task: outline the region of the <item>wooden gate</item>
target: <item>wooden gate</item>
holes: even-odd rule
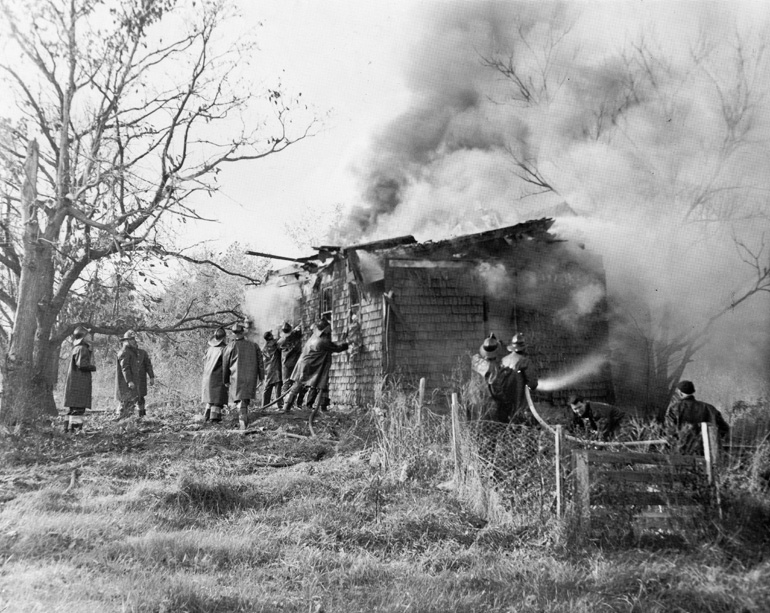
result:
[[[572,452],[575,506],[582,529],[588,531],[603,524],[637,531],[649,529],[683,530],[697,526],[698,520],[713,510],[720,510],[716,474],[714,435],[706,426],[704,433],[706,454],[702,456],[687,456],[662,453],[642,453],[623,451],[576,450]]]

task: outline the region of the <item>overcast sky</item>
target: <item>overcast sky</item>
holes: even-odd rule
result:
[[[281,74],[284,86],[313,105],[323,120],[313,137],[291,147],[282,153],[254,163],[244,163],[227,168],[220,177],[221,191],[213,200],[219,224],[206,224],[197,232],[225,244],[237,240],[260,250],[278,254],[301,255],[285,231],[285,226],[305,218],[316,219],[309,211],[328,211],[337,203],[349,205],[357,196],[350,168],[356,157],[368,148],[369,140],[378,127],[399,112],[407,104],[408,94],[404,81],[405,53],[418,34],[411,18],[416,3],[403,0],[383,2],[336,0],[313,1],[305,0],[243,0],[244,19],[263,24],[259,31],[260,50],[256,62],[264,67],[262,75],[268,83],[273,76]]]

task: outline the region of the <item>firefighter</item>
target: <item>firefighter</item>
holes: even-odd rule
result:
[[[516,333],[507,348],[511,353],[505,356],[502,361],[502,365],[511,369],[516,375],[516,389],[511,412],[511,421],[521,423],[530,421],[530,415],[525,393],[525,386],[534,391],[538,385],[538,378],[537,371],[529,356],[523,333]]]
[[[568,428],[571,433],[586,432],[599,432],[598,420],[602,423],[601,432],[602,440],[607,441],[617,435],[626,416],[621,410],[612,405],[604,403],[587,401],[582,396],[574,394],[568,400],[571,417],[571,421]]]
[[[77,326],[73,333],[73,347],[67,373],[64,397],[64,404],[67,409],[67,419],[64,430],[75,432],[83,428],[85,411],[92,403],[92,374],[96,369],[92,362],[92,353],[89,341],[90,331],[82,326]]]
[[[302,330],[300,324],[293,328],[289,322],[284,322],[281,330],[282,336],[278,339],[277,344],[281,352],[282,379],[283,383],[282,394],[286,394],[292,386],[293,382],[292,378],[292,374],[298,360],[302,352]],[[296,397],[296,401],[295,405],[298,409],[302,408],[306,391],[305,387],[301,387]]]
[[[204,422],[220,423],[222,419],[222,409],[227,404],[228,392],[223,380],[223,357],[226,346],[226,330],[220,326],[208,341],[208,346],[206,351],[202,381],[202,401],[207,404],[204,413]]]
[[[145,400],[148,390],[148,381],[150,386],[154,386],[155,380],[154,372],[151,360],[147,351],[139,347],[136,335],[131,341],[132,346],[135,348],[137,356],[137,399],[136,403],[138,410],[138,415],[140,418],[146,416],[146,405]]]
[[[711,423],[717,427],[721,439],[725,438],[729,433],[730,428],[720,412],[713,405],[694,399],[695,387],[691,381],[683,380],[677,384],[675,391],[678,401],[670,404],[667,410],[665,421],[667,435],[672,449],[683,454],[704,454],[701,430],[701,423]]]
[[[477,401],[480,405],[480,419],[507,423],[511,420],[516,394],[517,379],[513,370],[502,365],[501,361],[504,351],[502,344],[498,340],[493,332],[483,342],[477,355],[473,355],[472,362],[474,371],[483,377],[483,384],[475,395],[478,396]]]
[[[244,431],[248,426],[248,410],[251,400],[255,398],[257,387],[263,378],[263,363],[261,351],[257,344],[245,338],[245,327],[240,323],[236,322],[231,328],[235,338],[227,345],[223,355],[223,383],[229,390],[229,396],[235,402],[239,412],[239,428]]]
[[[277,404],[278,408],[283,408],[283,401],[281,397],[282,391],[282,362],[281,357],[282,351],[273,335],[272,331],[269,330],[264,333],[265,344],[262,350],[264,361],[265,378],[264,382],[263,399],[263,406],[269,405],[271,399],[273,390],[275,390],[275,394],[278,399]]]
[[[121,347],[116,357],[116,374],[115,397],[119,402],[118,413],[115,420],[119,420],[131,415],[138,402],[139,372],[138,356],[134,341],[136,336],[134,330],[129,330],[120,338]]]
[[[326,320],[321,320],[315,325],[315,329],[309,341],[305,345],[295,367],[291,377],[293,382],[286,399],[285,412],[291,411],[295,400],[302,386],[309,388],[306,406],[310,408],[316,403],[316,409],[328,410],[329,402],[328,385],[333,353],[347,351],[349,344],[344,340],[340,343],[333,343],[331,336],[331,327]]]

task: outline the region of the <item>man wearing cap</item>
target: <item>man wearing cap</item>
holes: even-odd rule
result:
[[[116,359],[116,374],[115,397],[119,402],[119,406],[117,418],[119,420],[131,415],[138,399],[139,368],[137,351],[132,341],[135,341],[135,334],[134,330],[129,330],[120,338],[121,346]]]
[[[281,355],[282,351],[273,335],[272,331],[268,330],[263,335],[265,342],[262,352],[264,361],[265,377],[263,395],[263,407],[269,404],[271,400],[273,390],[275,390],[275,394],[278,399],[277,404],[278,408],[283,408],[283,399],[281,398],[282,382],[282,364]]]
[[[202,381],[202,401],[207,404],[204,413],[204,422],[220,423],[222,418],[222,409],[227,403],[228,390],[223,381],[223,357],[226,345],[226,330],[220,326],[208,341],[208,345],[204,360],[204,365]]]
[[[137,357],[137,405],[139,418],[146,416],[146,409],[145,398],[148,392],[148,380],[150,386],[154,386],[155,378],[154,372],[148,352],[138,346],[138,341],[135,334],[135,338],[130,342],[136,351]]]
[[[75,432],[83,428],[85,412],[86,408],[90,408],[92,404],[92,374],[96,369],[92,362],[92,351],[88,342],[90,332],[87,328],[78,325],[73,332],[73,347],[67,373],[64,396],[64,406],[68,409],[64,432],[70,431]]]
[[[237,405],[239,412],[239,428],[244,431],[248,426],[248,408],[252,399],[256,398],[256,389],[263,377],[263,364],[261,350],[257,344],[245,338],[243,324],[236,323],[231,327],[234,337],[226,347],[223,356],[223,384],[229,388],[229,396]]]
[[[679,382],[674,392],[678,400],[668,407],[665,420],[667,435],[672,448],[680,453],[687,455],[702,454],[704,451],[700,423],[711,423],[717,427],[720,438],[726,437],[730,428],[720,412],[713,405],[694,399],[695,387],[691,381],[684,380]]]
[[[596,421],[601,422],[601,434],[602,440],[606,441],[616,436],[626,416],[621,410],[614,406],[606,403],[588,401],[579,395],[573,393],[568,400],[571,420],[568,428],[571,433],[588,432],[596,432],[600,429]]]
[[[289,322],[284,322],[281,330],[282,336],[278,339],[277,344],[281,351],[283,388],[281,393],[285,394],[293,385],[292,374],[298,360],[302,352],[302,332],[300,324],[293,329]],[[297,394],[296,403],[296,408],[302,408],[306,389],[301,387]]]
[[[332,362],[332,354],[348,350],[349,344],[345,341],[338,343],[333,343],[331,335],[331,327],[326,320],[320,320],[315,326],[313,334],[305,346],[292,374],[293,383],[285,400],[285,412],[291,411],[295,400],[302,386],[309,388],[306,405],[309,409],[317,402],[316,409],[327,410],[330,402],[328,391],[329,378]]]
[[[529,421],[529,412],[525,392],[525,386],[534,391],[538,385],[537,371],[528,354],[523,333],[516,333],[507,348],[511,353],[503,358],[502,365],[512,369],[516,375],[516,391],[510,420],[520,422]]]

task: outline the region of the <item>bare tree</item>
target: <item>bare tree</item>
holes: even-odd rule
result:
[[[704,241],[717,235],[733,241],[745,280],[737,282],[730,297],[701,319],[682,325],[665,312],[640,317],[628,312],[628,324],[640,337],[635,347],[647,347],[648,388],[658,390],[647,398],[650,411],[662,406],[718,321],[737,307],[770,291],[770,261],[763,238],[757,238],[756,223],[766,223],[768,184],[759,177],[737,172],[744,161],[758,158],[766,148],[760,113],[764,107],[763,79],[768,67],[765,43],[747,44],[739,34],[718,46],[703,35],[692,48],[687,62],[674,64],[654,42],[654,38],[642,36],[599,64],[584,64],[554,60],[556,49],[570,46],[569,31],[557,22],[537,46],[525,29],[517,28],[511,52],[482,59],[482,64],[510,82],[512,112],[522,124],[505,148],[512,161],[512,170],[531,195],[560,192],[560,180],[542,158],[541,145],[526,122],[534,113],[546,118],[557,94],[564,96],[559,107],[562,113],[568,99],[572,113],[570,126],[565,120],[558,128],[566,134],[565,147],[582,140],[600,142],[607,152],[632,160],[646,192],[669,204],[678,224],[702,228]],[[676,149],[663,155],[645,145],[643,129],[664,136],[677,126],[696,126],[704,119],[696,114],[694,99],[709,105],[708,133],[697,144],[698,153],[705,152],[697,181],[681,172]]]
[[[2,191],[7,211],[0,224],[6,239],[0,245],[0,263],[7,271],[0,296],[0,315],[13,330],[5,366],[2,417],[5,421],[32,420],[42,412],[54,412],[53,390],[60,345],[78,318],[77,301],[98,285],[98,274],[119,272],[123,263],[174,252],[164,240],[170,227],[201,217],[194,206],[195,194],[215,191],[218,171],[229,162],[257,160],[280,152],[308,135],[314,120],[308,119],[295,129],[292,118],[300,103],[277,87],[258,86],[245,77],[255,44],[247,39],[227,40],[234,13],[225,0],[184,1],[164,0],[57,0],[19,4],[0,0],[6,28],[0,71],[17,109],[2,123],[1,157],[5,167]],[[25,188],[18,196],[23,161]]]

